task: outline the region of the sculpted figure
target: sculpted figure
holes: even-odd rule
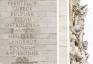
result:
[[[73,10],[71,11],[75,12],[76,15],[80,14],[80,9],[78,5],[73,5]]]
[[[87,60],[89,56],[90,55],[86,52],[88,44],[88,43],[89,42],[85,41],[83,43],[83,48],[81,52],[82,52],[83,58],[81,61],[81,64],[88,64]]]
[[[70,30],[70,41],[74,43],[77,39],[75,35],[71,33],[73,32]]]
[[[76,47],[74,42],[73,44],[71,41],[71,43],[70,47],[71,45],[70,50],[70,55],[71,59],[70,57],[71,61],[70,59],[71,64],[87,64],[89,63],[85,60],[87,60],[89,56],[87,52],[84,50],[88,50],[87,49],[88,42],[86,41],[83,42],[83,46],[80,50],[77,45]]]
[[[81,8],[80,19],[80,20],[84,20],[85,17],[87,13],[88,9],[86,8],[87,4],[83,6],[81,6]]]
[[[75,46],[72,42],[70,45],[70,64],[75,64],[76,60],[75,62],[75,56],[74,58],[75,53],[75,49],[74,51]]]
[[[74,34],[77,38],[79,36],[80,32],[81,31],[82,31],[84,25],[80,23],[79,23],[76,25],[71,29],[73,35]]]
[[[86,60],[89,58],[89,54],[85,51],[88,49],[88,43],[89,42],[85,41],[83,43],[83,51],[85,52]]]
[[[88,44],[87,40],[86,42],[85,40],[83,43],[83,49],[86,50],[87,50]]]
[[[74,46],[76,45],[72,43],[70,49],[70,55],[71,59],[70,57],[71,64],[79,64],[81,61],[83,57],[83,55],[82,55],[80,50],[79,50],[77,46]]]
[[[83,64],[88,64],[87,60],[89,56],[90,55],[86,54],[83,50],[82,53],[83,57],[80,63]]]
[[[82,60],[83,56],[84,55],[82,55],[80,50],[79,49],[76,53],[76,61],[79,62]],[[78,48],[77,46],[76,48]]]

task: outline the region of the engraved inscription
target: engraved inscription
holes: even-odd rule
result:
[[[56,23],[57,25],[56,16],[56,0],[0,0],[0,63],[3,64],[56,64],[57,60],[57,39],[56,32],[57,34]]]

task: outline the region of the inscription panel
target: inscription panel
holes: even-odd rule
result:
[[[57,64],[57,30],[56,26],[57,24],[56,5],[56,0],[0,0],[0,64]]]

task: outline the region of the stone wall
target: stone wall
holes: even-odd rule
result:
[[[0,0],[0,64],[57,64],[57,25],[57,1],[55,0]]]

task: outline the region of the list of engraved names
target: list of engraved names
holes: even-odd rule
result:
[[[57,37],[56,35],[57,31],[56,26],[57,22],[56,17],[56,0],[0,0],[0,63],[3,64],[28,64],[26,63],[35,64],[56,64],[57,59],[56,54],[57,56]],[[28,59],[28,63],[27,61]],[[20,60],[22,61],[19,61]]]

